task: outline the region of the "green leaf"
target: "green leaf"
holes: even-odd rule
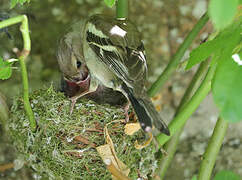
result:
[[[232,23],[234,17],[235,17],[237,9],[237,7],[239,4],[239,0],[211,0],[209,4],[208,12],[211,19],[216,29],[220,30],[226,27],[230,24]]]
[[[115,5],[116,0],[104,0],[104,1],[107,6],[111,8],[112,7]]]
[[[241,79],[242,75],[242,51],[238,54],[234,54],[232,59],[232,52],[228,50],[225,50],[220,52],[220,56],[218,65],[216,69],[215,75],[212,81],[212,88],[213,96],[214,100],[220,111],[220,114],[222,118],[230,122],[237,122],[242,120],[242,113],[241,109],[242,105],[242,97],[241,93],[242,87],[242,83]],[[234,57],[237,56],[237,58]]]
[[[241,178],[240,176],[236,174],[231,171],[227,170],[223,170],[219,172],[215,175],[215,176],[213,180],[240,180]]]
[[[12,62],[10,62],[4,61],[0,56],[0,79],[3,80],[10,78],[12,73],[12,67],[11,69]]]
[[[197,175],[194,175],[191,180],[197,180]]]
[[[14,8],[18,2],[18,0],[11,0],[10,7],[10,9]]]
[[[11,67],[12,63],[4,61],[3,60],[0,56],[0,79],[4,80],[10,78],[12,73],[12,71]]]
[[[188,62],[186,66],[186,70],[189,69],[195,65],[205,60],[210,56],[217,51],[221,49],[226,48],[229,46],[233,46],[237,45],[241,38],[241,34],[242,30],[241,26],[241,22],[239,22],[237,23],[232,25],[223,31],[217,36],[212,40],[206,42],[202,44],[191,52],[189,57]]]
[[[11,9],[15,7],[18,3],[22,5],[27,2],[28,2],[29,4],[30,0],[11,0],[10,7]]]

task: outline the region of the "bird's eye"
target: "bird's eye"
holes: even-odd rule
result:
[[[77,68],[80,68],[82,63],[79,61],[75,62],[77,63]]]

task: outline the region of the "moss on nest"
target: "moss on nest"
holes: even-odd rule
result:
[[[106,180],[111,179],[111,174],[107,171],[105,166],[95,148],[96,147],[105,144],[103,129],[106,124],[114,120],[123,119],[124,114],[121,108],[105,105],[100,105],[88,100],[82,99],[76,104],[72,115],[70,115],[70,100],[61,93],[55,91],[51,86],[50,88],[36,91],[32,93],[30,97],[32,106],[38,125],[38,129],[36,133],[32,133],[29,127],[29,123],[24,111],[23,102],[22,98],[16,98],[11,109],[11,117],[8,123],[8,130],[11,136],[12,141],[19,153],[19,159],[22,159],[26,164],[34,169],[38,175],[43,178],[56,179],[101,179]],[[141,150],[135,149],[134,144],[135,140],[142,142],[145,136],[141,130],[134,135],[130,136],[124,134],[124,125],[121,121],[116,123],[111,123],[108,127],[109,133],[113,141],[118,158],[126,164],[131,170],[129,177],[133,179],[140,177],[146,178],[153,173],[157,163],[154,156],[155,152],[154,147],[151,145]]]

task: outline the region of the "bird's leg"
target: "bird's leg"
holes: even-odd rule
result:
[[[71,103],[70,114],[71,116],[72,113],[77,100],[79,98],[86,95],[87,94],[92,93],[88,91],[90,90],[87,90],[83,92],[82,93],[77,95],[70,98],[71,99]]]
[[[126,124],[128,121],[129,123],[129,116],[128,112],[129,110],[130,102],[128,101],[126,105],[125,105],[123,109],[124,109],[125,119]]]

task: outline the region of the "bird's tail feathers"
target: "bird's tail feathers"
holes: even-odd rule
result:
[[[149,97],[145,94],[141,97],[139,98],[135,97],[133,93],[131,88],[129,88],[125,83],[123,86],[124,91],[126,92],[129,99],[137,115],[141,126],[144,131],[149,132],[152,130],[152,123],[154,123],[154,126],[161,132],[167,135],[170,135],[169,129],[168,128],[161,118],[159,114],[156,110]]]
[[[169,136],[170,134],[169,130],[167,126],[163,120],[160,115],[155,108],[155,107],[148,96],[146,95],[144,95],[141,100],[140,98],[139,101],[141,101],[144,105],[146,110],[149,114],[151,117],[153,121],[152,121],[155,127],[156,128],[161,132]]]

